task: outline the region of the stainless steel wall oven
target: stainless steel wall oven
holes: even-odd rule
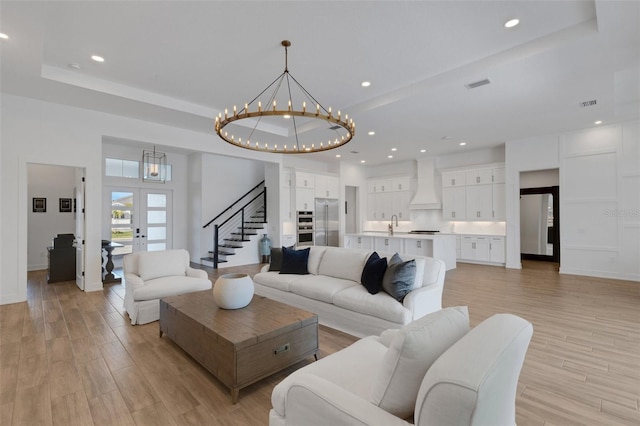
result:
[[[309,246],[314,244],[314,219],[312,211],[297,211],[297,246]]]

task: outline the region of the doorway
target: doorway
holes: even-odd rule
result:
[[[526,188],[520,189],[520,242],[522,259],[556,262],[560,261],[559,185],[548,187]]]
[[[172,249],[172,190],[132,188],[105,188],[108,201],[105,205],[110,209],[106,217],[109,221],[108,227],[111,241],[123,245],[113,250],[113,256],[146,251],[154,251]]]

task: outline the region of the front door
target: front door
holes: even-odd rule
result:
[[[120,255],[144,251],[152,251],[163,250],[172,248],[172,230],[171,226],[172,220],[172,192],[168,190],[156,190],[135,188],[109,189],[110,199],[110,223],[111,241],[124,245],[113,250],[113,255]]]

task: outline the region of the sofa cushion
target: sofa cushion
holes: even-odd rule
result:
[[[320,275],[307,275],[291,282],[290,287],[290,292],[312,299],[321,301],[327,303],[332,303],[335,294],[345,289],[356,286],[361,287],[358,282]]]
[[[308,270],[310,274],[317,275],[319,274],[319,266],[324,255],[326,247],[322,246],[310,246],[310,252],[308,262]]]
[[[417,289],[422,287],[425,274],[426,263],[426,259],[421,257],[416,257],[418,258],[414,258],[416,266],[415,271],[415,278],[414,283],[412,289]]]
[[[209,279],[188,277],[172,276],[168,276],[145,281],[144,285],[138,288],[133,291],[133,297],[135,301],[151,300],[193,292],[208,290],[212,288],[212,284]]]
[[[469,320],[467,307],[453,307],[429,314],[401,328],[399,332],[394,336],[377,373],[377,378],[371,393],[371,402],[383,409],[401,418],[407,418],[413,414],[417,396],[423,378],[430,366],[452,345],[469,331]]]
[[[364,250],[357,250],[331,247],[327,247],[320,263],[318,271],[319,275],[322,275],[349,280],[359,283],[364,265],[370,253]]]
[[[322,358],[305,366],[287,377],[274,388],[271,398],[272,404],[275,410],[281,413],[285,413],[286,407],[287,392],[289,388],[288,383],[300,374],[310,374],[321,377],[347,390],[367,401],[376,375],[370,374],[380,362],[387,348],[378,342],[376,336],[370,336],[359,340],[339,351]]]
[[[309,256],[310,248],[300,249],[302,250],[289,249],[283,246],[282,250],[283,254],[282,263],[280,271],[280,274],[297,274],[302,275],[309,274],[307,265]]]
[[[271,248],[270,255],[270,260],[269,271],[280,271],[282,263],[282,247],[278,248]]]
[[[184,250],[167,250],[165,251],[156,251],[139,253],[138,262],[138,272],[143,281],[146,281],[161,277],[178,276],[185,276],[188,263],[188,253]]]
[[[280,274],[277,270],[272,272],[262,272],[254,275],[253,279],[254,283],[262,285],[283,291],[290,292],[290,284],[300,279],[300,276],[291,274]]]
[[[408,293],[414,288],[416,275],[416,263],[414,259],[403,261],[397,253],[389,260],[382,282],[382,289],[397,300],[401,302]]]
[[[387,258],[380,258],[377,252],[373,252],[366,262],[361,277],[361,282],[370,294],[376,294],[382,289],[382,280],[387,267]]]
[[[405,261],[412,260],[412,259],[416,261],[416,273],[414,282],[413,289],[415,289],[423,287],[425,280],[428,284],[436,281],[438,275],[428,274],[426,273],[432,270],[427,271],[427,266],[431,266],[432,269],[438,269],[433,267],[433,266],[429,261],[434,259],[422,256],[416,256],[404,254],[403,253],[402,258]],[[378,252],[380,257],[385,257],[389,260],[397,253],[391,252]]]
[[[412,312],[385,292],[380,292],[374,295],[369,294],[367,290],[361,285],[356,285],[338,292],[333,295],[333,304],[339,307],[363,314],[383,319],[401,325],[409,323],[412,318]]]

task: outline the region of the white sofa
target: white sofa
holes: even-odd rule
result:
[[[184,249],[171,250],[135,253],[127,255],[123,259],[123,266],[125,278],[125,292],[124,307],[128,314],[132,324],[144,324],[159,320],[159,300],[163,297],[172,296],[191,292],[207,290],[213,288],[206,271],[189,267],[189,253]]]
[[[465,306],[445,309],[425,317],[405,327],[362,339],[346,348],[295,371],[273,389],[269,422],[271,426],[296,425],[313,426],[336,425],[379,425],[383,426],[436,425],[475,425],[498,426],[515,425],[515,404],[518,379],[533,331],[530,323],[514,315],[500,314],[492,316],[468,332],[468,314]]]
[[[427,257],[402,255],[403,260],[416,259],[416,276],[413,290],[407,295],[401,303],[383,291],[373,295],[368,292],[360,282],[363,268],[372,251],[346,248],[311,246],[308,262],[309,275],[280,274],[274,271],[269,272],[269,265],[264,266],[260,273],[254,275],[255,293],[318,314],[320,323],[333,328],[361,337],[379,333],[390,328],[398,328],[427,314],[441,309],[442,297],[446,267],[443,261]],[[390,259],[393,254],[380,252],[380,256]]]

